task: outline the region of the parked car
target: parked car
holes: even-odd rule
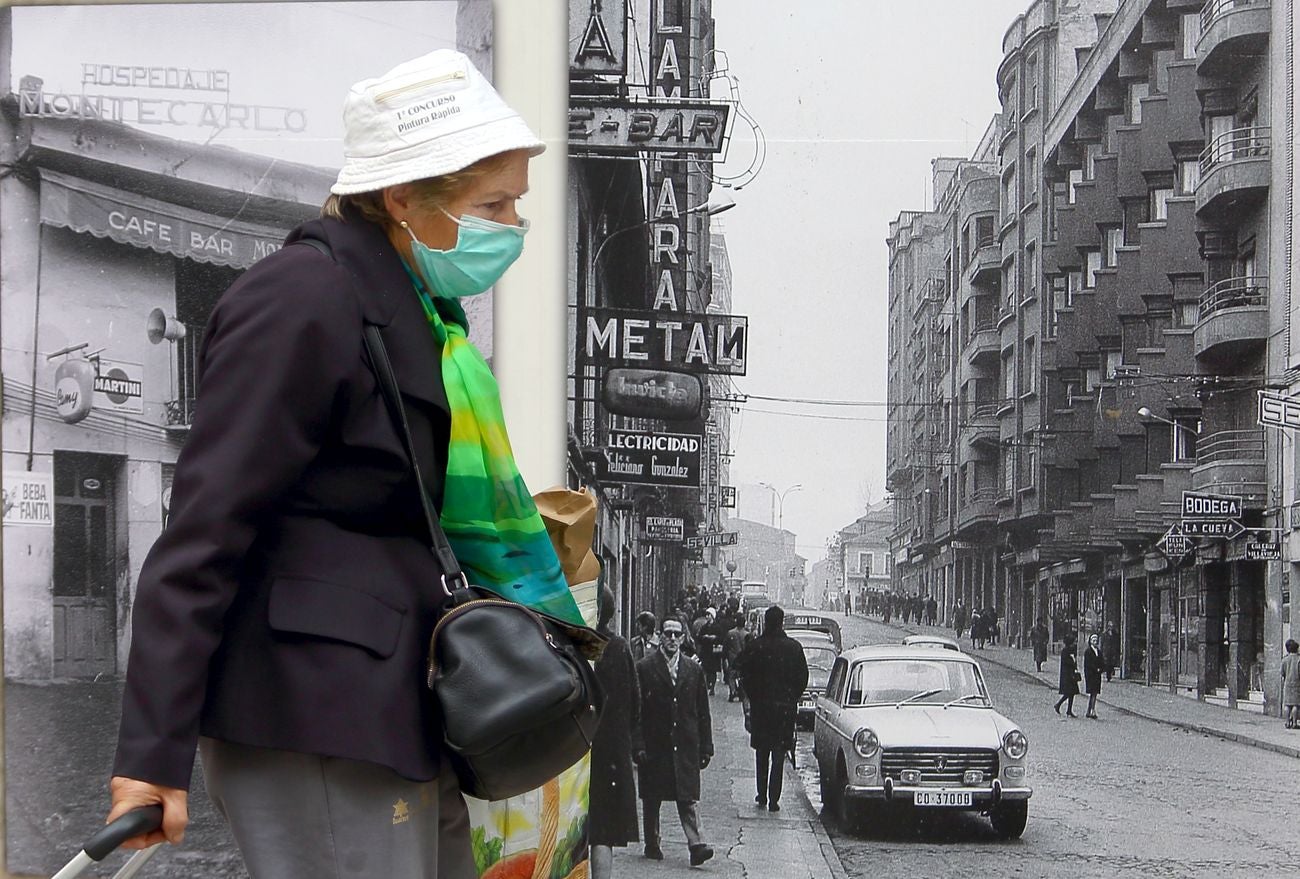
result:
[[[955,640],[946,636],[926,634],[914,634],[903,637],[901,644],[908,646],[918,646],[942,648],[960,652],[961,648],[959,643]]]
[[[1004,838],[1018,838],[1025,829],[1032,790],[1026,782],[1028,739],[1016,724],[995,710],[977,661],[966,653],[921,646],[879,645],[850,649],[837,658],[825,690],[815,701],[814,752],[820,773],[822,800],[827,811],[846,829],[851,830],[871,808],[909,810],[927,808],[973,810],[988,815],[996,832]]]
[[[814,726],[815,708],[817,696],[825,691],[830,675],[839,652],[827,638],[818,643],[802,643],[803,650],[808,669],[808,681],[807,688],[798,705],[797,714],[797,724],[800,728],[812,730]]]

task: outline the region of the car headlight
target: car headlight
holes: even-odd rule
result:
[[[1016,759],[1021,759],[1027,754],[1028,748],[1028,741],[1025,735],[1019,730],[1011,730],[1003,737],[1003,748],[1009,758]]]
[[[853,740],[854,749],[862,758],[869,758],[875,755],[880,747],[879,740],[875,732],[868,728],[863,728],[856,733]]]

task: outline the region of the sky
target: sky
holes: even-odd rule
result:
[[[714,220],[726,237],[734,279],[732,312],[749,316],[748,374],[735,384],[750,400],[732,423],[731,483],[751,493],[801,484],[804,489],[787,493],[782,506],[784,527],[796,534],[797,551],[812,562],[824,557],[826,540],[885,495],[885,406],[804,405],[757,398],[771,397],[884,403],[887,385],[888,225],[902,211],[932,207],[930,160],[938,156],[968,156],[998,109],[996,81],[1003,34],[1030,0],[821,0],[799,3],[713,0],[717,49],[723,52],[745,108],[761,128],[767,144],[766,162],[754,180],[733,193],[737,206]],[[736,125],[721,176],[734,176],[749,166],[755,151],[746,125]],[[770,509],[770,494],[757,508]]]
[[[455,48],[456,0],[366,0],[334,3],[238,3],[24,7],[14,8],[13,92],[24,75],[40,76],[47,94],[82,94],[83,64],[228,71],[230,102],[302,110],[307,122],[303,131],[257,132],[236,127],[141,125],[142,129],[167,137],[199,141],[335,169],[341,156],[342,101],[353,82],[385,72],[397,62],[442,47]],[[225,95],[142,88],[85,85],[85,93],[192,101],[225,100]],[[343,31],[349,35],[345,45],[338,37]],[[294,117],[292,128],[303,128]]]

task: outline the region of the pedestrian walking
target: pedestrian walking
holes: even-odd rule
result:
[[[637,623],[638,634],[631,639],[630,646],[631,655],[634,661],[638,662],[651,653],[657,650],[659,646],[659,638],[657,634],[657,621],[654,613],[647,611],[642,611],[637,616]]]
[[[696,661],[682,654],[681,646],[685,636],[685,625],[676,618],[666,618],[662,624],[660,649],[636,664],[641,691],[640,718],[633,732],[633,755],[637,766],[643,813],[645,858],[663,860],[660,831],[660,811],[663,800],[674,801],[687,841],[691,866],[698,866],[714,856],[713,849],[703,841],[698,807],[701,771],[707,767],[714,753],[709,702],[702,669]]]
[[[979,607],[974,607],[971,612],[969,622],[970,629],[969,633],[972,649],[982,648],[984,636],[984,620],[983,609]]]
[[[594,669],[605,695],[604,708],[592,742],[587,832],[591,849],[591,879],[610,879],[612,867],[612,847],[623,847],[638,840],[636,801],[632,756],[632,731],[638,723],[641,699],[635,665],[628,642],[609,628],[615,612],[614,594],[603,582],[598,597],[598,631],[610,639]]]
[[[1286,719],[1286,728],[1293,729],[1300,728],[1300,643],[1293,639],[1288,639],[1285,644],[1286,654],[1283,659],[1281,667],[1282,687],[1282,703]]]
[[[1078,717],[1073,712],[1073,700],[1079,693],[1079,681],[1081,676],[1078,670],[1075,654],[1075,642],[1070,638],[1064,642],[1061,655],[1058,688],[1060,698],[1055,705],[1055,710],[1059,715],[1062,704],[1067,704],[1067,715],[1071,717]]]
[[[937,600],[931,595],[926,602],[926,624],[933,626],[936,622],[938,610]]]
[[[1107,683],[1111,681],[1114,670],[1119,665],[1120,651],[1120,643],[1119,636],[1115,629],[1114,623],[1108,623],[1102,639],[1102,652],[1103,666]]]
[[[727,630],[724,621],[718,617],[714,608],[710,607],[706,612],[708,619],[700,628],[697,636],[699,644],[699,659],[704,672],[709,695],[714,696],[717,678],[722,669],[725,647],[724,641]]]
[[[742,624],[738,623],[729,629],[725,637],[726,682],[728,686],[728,702],[738,701],[741,697],[741,685],[738,667],[738,661],[749,639],[748,633]]]
[[[953,612],[953,626],[957,639],[961,639],[967,627],[968,616],[967,611],[961,599],[959,599]]]
[[[1040,617],[1030,631],[1030,638],[1033,651],[1033,656],[1037,671],[1042,672],[1042,664],[1047,660],[1049,634]]]
[[[201,394],[176,470],[169,521],[138,573],[121,723],[113,772],[110,820],[145,804],[162,805],[162,828],[126,842],[132,849],[182,838],[195,749],[201,750],[206,786],[254,877],[429,879],[475,875],[467,808],[443,747],[443,721],[418,679],[442,605],[436,585],[447,575],[433,552],[406,454],[362,344],[366,326],[381,326],[431,495],[441,499],[442,526],[470,580],[578,623],[582,621],[541,518],[521,480],[506,438],[496,382],[482,356],[466,338],[468,322],[458,299],[488,291],[520,254],[528,226],[515,209],[528,187],[528,164],[545,146],[462,53],[439,49],[353,86],[344,102],[343,163],[320,216],[291,231],[285,246],[252,266],[220,297],[207,324],[200,356]],[[453,100],[455,114],[432,108]]]
[[[798,703],[808,684],[808,669],[802,646],[783,631],[784,611],[777,605],[765,611],[763,632],[746,649],[739,659],[740,672],[750,696],[750,744],[755,753],[757,804],[774,812],[779,811],[779,801],[783,790],[784,754],[793,751],[795,739],[794,729]]]
[[[1094,633],[1089,636],[1088,646],[1084,652],[1083,665],[1084,689],[1089,697],[1088,707],[1085,716],[1094,719],[1098,719],[1095,708],[1097,698],[1101,691],[1101,684],[1103,660],[1101,655],[1099,637]]]
[[[987,637],[993,646],[997,646],[1000,641],[999,613],[997,609],[996,605],[991,605],[986,609],[985,624],[985,629]]]

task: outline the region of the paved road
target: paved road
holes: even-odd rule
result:
[[[929,814],[921,825],[911,817],[849,833],[823,818],[849,877],[976,875],[1067,877],[1255,877],[1293,864],[1296,833],[1283,805],[1293,800],[1298,773],[1295,759],[1126,716],[1102,713],[1100,720],[1063,718],[1053,714],[1054,692],[1021,674],[987,663],[983,670],[998,709],[1020,724],[1030,740],[1031,783],[1034,787],[1028,827],[1021,841],[997,841],[985,820],[971,813]],[[855,617],[843,622],[845,646],[896,640],[898,630]],[[813,803],[820,808],[810,734],[801,733],[800,772]]]

